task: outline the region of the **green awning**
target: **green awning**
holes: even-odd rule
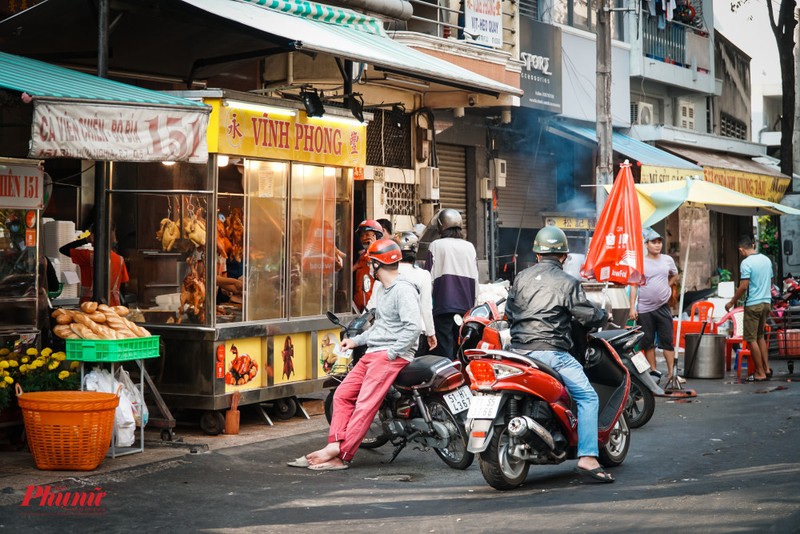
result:
[[[0,52],[0,87],[28,94],[32,97],[62,100],[66,99],[90,101],[188,107],[190,108],[205,107],[202,103],[102,78],[28,58]]]
[[[491,95],[522,95],[521,89],[504,84],[414,49],[394,40],[387,35],[380,20],[347,9],[337,8],[302,0],[182,0],[187,4],[231,21],[289,40],[297,50],[323,53],[371,65],[378,70],[415,77],[424,80]]]
[[[98,77],[23,57],[0,52],[0,88],[22,93],[22,102],[33,104],[33,111],[29,157],[38,159],[53,158],[70,158],[109,161],[188,161],[194,163],[205,163],[208,159],[206,136],[210,107],[202,103]]]

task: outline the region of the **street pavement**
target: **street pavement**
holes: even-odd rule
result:
[[[10,477],[0,474],[0,529],[16,532],[134,531],[315,533],[320,532],[650,532],[800,532],[800,428],[800,385],[787,375],[785,362],[772,362],[777,378],[765,383],[737,383],[734,375],[718,380],[689,380],[687,387],[698,391],[698,397],[682,401],[658,398],[655,416],[645,427],[632,431],[632,445],[625,464],[613,470],[618,482],[598,485],[574,474],[574,460],[555,466],[533,466],[524,487],[508,492],[495,491],[483,481],[477,461],[465,472],[447,468],[432,451],[404,450],[393,464],[384,464],[391,452],[390,444],[374,451],[360,451],[349,471],[317,472],[285,466],[287,461],[324,444],[327,431],[323,415],[265,426],[253,418],[243,425],[241,436],[204,437],[191,430],[180,432],[186,443],[178,446],[148,442],[144,453],[106,461],[98,472],[80,473],[39,472],[31,467]],[[52,492],[80,491],[103,495],[101,505],[75,508],[44,505],[32,498],[22,507],[26,493],[49,481]],[[0,452],[0,467],[6,467],[5,452]]]

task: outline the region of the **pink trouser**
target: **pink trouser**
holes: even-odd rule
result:
[[[333,413],[329,435],[329,443],[340,442],[340,458],[344,461],[351,461],[361,442],[367,433],[383,400],[399,372],[410,362],[399,357],[394,360],[388,360],[387,351],[376,351],[364,355],[349,373],[336,390],[333,403]]]

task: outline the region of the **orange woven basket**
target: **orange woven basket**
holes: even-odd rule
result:
[[[22,411],[28,443],[38,468],[44,470],[76,470],[87,471],[96,469],[104,458],[111,443],[115,411],[120,399],[116,394],[85,391],[56,391],[23,393],[21,388],[17,385],[18,403]]]

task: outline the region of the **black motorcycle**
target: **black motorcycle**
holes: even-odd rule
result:
[[[427,355],[417,357],[399,373],[379,409],[375,419],[360,447],[371,449],[379,447],[390,441],[395,448],[388,463],[393,461],[408,444],[418,444],[425,450],[431,448],[449,466],[456,469],[467,469],[475,458],[466,448],[468,438],[464,426],[466,412],[469,407],[472,395],[461,371],[461,363],[437,356]],[[330,424],[333,414],[333,399],[336,389],[364,352],[364,347],[354,349],[350,365],[343,369],[335,369],[323,386],[332,388],[325,401],[325,414]],[[371,319],[371,314],[360,315],[345,327],[333,313],[327,312],[329,320],[343,329],[343,337],[351,337],[366,329]]]
[[[655,395],[664,395],[664,391],[658,385],[650,374],[650,365],[642,352],[635,350],[636,345],[644,334],[639,327],[625,329],[615,329],[594,333],[593,336],[606,340],[614,349],[629,372],[631,379],[630,388],[625,410],[630,428],[638,428],[644,426],[653,416],[655,409]]]

